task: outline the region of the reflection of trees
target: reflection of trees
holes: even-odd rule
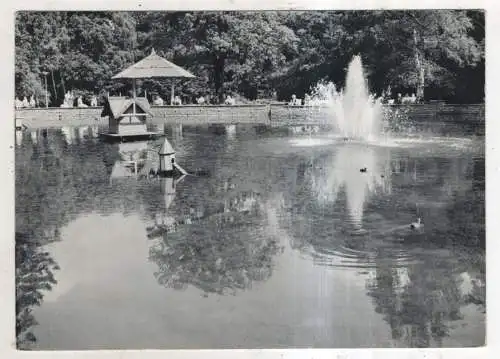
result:
[[[473,158],[473,164],[468,176],[472,181],[472,186],[465,191],[455,191],[453,194],[453,200],[451,205],[447,209],[448,220],[452,224],[450,233],[454,239],[453,243],[468,247],[473,249],[465,251],[466,255],[463,261],[474,262],[475,267],[478,267],[478,273],[472,281],[472,291],[466,295],[465,299],[466,303],[471,303],[477,305],[485,314],[486,310],[486,286],[485,247],[486,243],[485,232],[485,157]]]
[[[177,288],[185,288],[191,284],[207,293],[225,293],[248,288],[253,282],[265,280],[271,276],[273,269],[273,259],[280,250],[276,237],[268,232],[266,228],[267,217],[263,198],[270,190],[276,181],[279,159],[272,159],[261,157],[249,157],[247,151],[239,148],[227,149],[229,145],[223,136],[214,141],[212,136],[199,135],[193,138],[187,133],[183,139],[183,144],[176,149],[182,152],[189,149],[182,157],[186,169],[210,169],[211,176],[200,178],[187,177],[175,192],[175,200],[166,197],[156,204],[147,206],[146,211],[149,218],[162,216],[167,224],[159,233],[155,225],[148,228],[151,240],[150,260],[158,265],[156,276],[159,283],[165,286]]]
[[[229,291],[233,292],[250,287],[254,281],[264,281],[271,276],[273,269],[273,260],[280,250],[278,239],[266,231],[264,210],[255,206],[249,211],[243,211],[239,212],[231,211],[209,215],[198,222],[179,227],[176,232],[164,233],[163,238],[153,244],[150,249],[150,260],[158,264],[158,270],[155,274],[159,283],[165,286],[182,289],[191,284],[207,293],[214,293],[223,294]]]
[[[32,308],[41,304],[43,300],[43,290],[50,290],[56,282],[52,271],[58,267],[48,252],[44,251],[44,245],[58,239],[61,226],[69,220],[69,211],[65,211],[74,201],[68,201],[68,193],[65,189],[65,182],[69,180],[63,176],[68,169],[64,156],[64,143],[57,137],[52,142],[45,135],[37,144],[33,144],[30,138],[24,138],[22,144],[23,148],[16,151],[16,199],[15,203],[16,219],[15,254],[16,266],[16,332],[18,348],[28,349],[36,340],[31,328],[37,323],[32,313]]]
[[[442,245],[466,243],[479,248],[477,238],[484,240],[484,176],[481,184],[481,162],[471,166],[470,157],[450,158],[440,156],[417,158],[405,152],[399,153],[390,161],[382,155],[378,164],[374,154],[355,151],[346,146],[344,158],[338,157],[333,161],[327,157],[290,169],[287,177],[297,179],[286,212],[287,231],[293,242],[292,247],[310,255],[321,264],[375,268],[375,279],[367,284],[367,292],[373,299],[376,311],[384,316],[391,329],[393,339],[402,346],[413,347],[441,346],[444,338],[449,335],[453,322],[461,318],[461,308],[468,303],[477,304],[484,309],[485,289],[484,270],[473,281],[470,293],[463,293],[461,273],[484,266],[484,254],[469,250],[458,254],[460,248],[450,248],[447,256],[440,259],[436,257],[436,244]],[[355,236],[338,231],[345,224],[346,210],[359,215],[364,208],[378,216],[367,236]],[[372,163],[366,167],[386,169],[390,163],[389,175],[383,170],[378,173],[392,183],[393,196],[387,199],[380,198],[364,207],[365,197],[383,187],[381,177],[361,177],[358,169],[364,162]],[[415,202],[420,205],[419,210],[427,214],[427,224],[424,233],[414,233],[405,222],[393,225],[390,220],[405,218],[399,212],[415,213]],[[339,208],[345,196],[346,208]],[[310,196],[311,190],[316,196]]]
[[[43,291],[50,291],[56,282],[53,273],[58,267],[56,263],[49,253],[43,250],[43,246],[50,241],[46,238],[43,239],[16,232],[16,244],[15,248],[16,274],[16,335],[18,348],[23,349],[28,349],[36,340],[31,328],[37,323],[32,313],[33,306],[40,306],[43,300]]]
[[[225,192],[216,200],[212,200],[210,204],[198,202],[180,201],[175,202],[176,190],[177,183],[184,178],[184,176],[177,179],[166,178],[162,179],[163,187],[160,191],[163,193],[163,203],[156,201],[156,207],[151,206],[147,209],[156,211],[155,217],[155,224],[147,228],[149,238],[154,238],[162,235],[163,232],[169,232],[176,231],[179,226],[186,225],[202,221],[212,216],[229,212],[251,214],[253,213],[259,204],[260,194],[249,191],[243,191],[238,194]]]
[[[71,145],[67,144],[63,134],[60,130],[50,130],[45,138],[39,140],[37,144],[33,144],[29,137],[23,137],[23,147],[16,151],[16,211],[18,221],[33,221],[33,217],[24,214],[40,212],[40,223],[64,222],[79,213],[99,209],[106,214],[119,208],[129,213],[144,201],[144,195],[151,196],[155,190],[145,181],[119,181],[110,186],[110,178],[113,167],[121,158],[119,144],[109,144],[93,139],[73,141]]]
[[[484,264],[484,254],[480,248],[484,243],[484,173],[470,173],[472,168],[467,162],[460,164],[453,160],[447,167],[448,175],[441,175],[441,188],[453,187],[451,198],[444,207],[435,211],[435,217],[446,219],[428,229],[426,237],[427,243],[436,243],[442,245],[449,243],[455,245],[452,250],[453,257],[457,255],[462,266],[457,265],[453,259],[449,258],[440,261],[431,255],[423,256],[424,262],[408,266],[408,283],[399,286],[393,267],[378,263],[375,282],[368,286],[369,295],[373,297],[378,312],[383,313],[393,332],[393,338],[404,342],[406,346],[421,347],[432,345],[431,340],[439,347],[442,343],[443,338],[449,334],[450,323],[461,318],[461,306],[472,302],[484,309],[485,297]],[[460,267],[465,270],[480,268],[480,273],[476,279],[472,281],[472,289],[470,293],[462,293],[461,286],[463,280],[460,276]],[[474,169],[482,165],[484,170],[484,161],[477,160],[474,164]],[[472,250],[464,250],[463,245],[476,248]],[[472,187],[469,181],[472,176]]]
[[[448,335],[450,322],[461,319],[460,307],[464,304],[460,288],[461,278],[453,269],[452,265],[445,261],[438,263],[424,262],[408,266],[405,280],[401,278],[401,269],[399,273],[391,263],[377,263],[375,280],[367,285],[368,293],[374,300],[376,312],[383,314],[384,318],[390,325],[393,339],[403,343],[403,346],[418,347],[441,346],[443,338]]]
[[[485,246],[485,175],[484,171],[485,167],[484,157],[483,159],[474,159],[473,165],[469,174],[472,179],[472,185],[465,190],[453,190],[451,203],[447,208],[446,214],[450,225],[450,230],[449,237],[451,237],[453,243],[484,248]]]
[[[150,260],[158,265],[156,276],[159,283],[165,286],[181,289],[191,285],[208,293],[225,293],[248,288],[253,282],[264,281],[272,275],[274,258],[280,250],[277,238],[267,230],[268,221],[263,197],[268,193],[276,181],[279,159],[272,159],[261,157],[249,157],[247,151],[240,148],[227,149],[230,144],[223,135],[213,142],[213,136],[198,135],[194,137],[187,133],[176,149],[182,153],[183,165],[186,169],[209,169],[211,176],[200,178],[187,177],[174,191],[175,198],[164,195],[169,191],[165,188],[156,188],[164,194],[160,201],[151,197],[151,204],[146,206],[147,218],[163,217],[166,224],[159,232],[157,226],[147,228],[151,239]]]
[[[472,281],[472,290],[466,294],[465,299],[465,304],[474,304],[478,306],[485,314],[486,312],[486,277],[483,269]]]
[[[445,219],[426,228],[426,245],[429,249],[427,254],[421,256],[422,262],[408,266],[408,283],[399,283],[395,268],[389,263],[377,261],[375,281],[368,285],[368,294],[373,297],[377,312],[382,313],[392,329],[393,338],[411,347],[424,347],[432,345],[440,346],[444,337],[448,335],[451,322],[461,318],[461,306],[471,303],[478,304],[484,311],[485,295],[484,266],[484,253],[480,248],[484,243],[484,160],[475,160],[472,167],[466,159],[462,164],[456,160],[447,162],[437,158],[433,163],[442,168],[436,168],[438,185],[436,196],[442,198],[446,196],[444,189],[452,188],[451,198],[447,197],[446,205],[433,210],[434,217]],[[461,285],[463,280],[460,275],[460,271],[476,271],[479,267],[480,274],[472,282],[472,290],[468,293],[462,293]],[[451,244],[455,246],[450,249],[452,256],[459,259],[448,258],[440,260],[433,256],[432,243],[440,245]],[[411,237],[410,232],[404,238]],[[470,248],[465,250],[464,245]]]
[[[45,248],[48,243],[59,239],[60,229],[81,213],[101,207],[105,213],[109,209],[137,207],[137,183],[133,186],[121,183],[122,195],[116,196],[117,189],[109,187],[109,173],[118,156],[115,146],[97,141],[79,139],[68,146],[61,131],[37,131],[36,144],[31,136],[24,136],[15,153],[15,185],[16,241],[15,245],[16,261],[16,321],[17,339],[19,347],[26,348],[36,340],[30,328],[37,323],[32,313],[33,306],[40,305],[43,300],[43,292],[50,289],[56,282],[52,271],[58,267]]]

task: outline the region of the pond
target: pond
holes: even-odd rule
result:
[[[454,347],[485,345],[485,283],[484,138],[474,136],[402,138],[376,145],[345,142],[324,132],[306,136],[282,129],[247,126],[227,127],[171,127],[165,129],[176,152],[177,162],[188,171],[204,175],[173,178],[147,177],[147,166],[138,168],[138,177],[127,161],[154,162],[160,141],[109,144],[97,139],[95,128],[56,128],[16,133],[16,223],[17,334],[19,348],[38,350],[283,348]],[[414,229],[409,226],[420,217],[424,226]]]

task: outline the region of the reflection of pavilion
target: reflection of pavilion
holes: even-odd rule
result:
[[[148,142],[144,141],[139,142],[127,142],[118,144],[119,159],[115,162],[111,172],[110,181],[117,179],[124,178],[136,177],[145,166],[148,159],[148,153],[149,151]]]

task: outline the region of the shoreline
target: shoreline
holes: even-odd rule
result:
[[[291,106],[280,104],[257,104],[245,105],[223,105],[219,106],[211,105],[151,106],[153,116],[148,119],[148,123],[159,124],[171,124],[200,125],[218,124],[222,125],[243,124],[279,126],[315,125],[328,123],[330,116],[326,111],[308,106]],[[15,122],[19,123],[28,128],[50,128],[55,127],[96,125],[101,126],[109,124],[107,117],[101,117],[102,107],[68,108],[41,108],[14,109]],[[395,105],[385,105],[395,109],[401,109],[407,111],[410,118],[418,122],[455,122],[473,124],[484,127],[485,119],[485,104],[459,105],[455,104],[431,103],[429,104]]]

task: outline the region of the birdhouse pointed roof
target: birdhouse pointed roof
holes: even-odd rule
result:
[[[134,104],[134,98],[118,97],[107,97],[103,110],[101,114],[101,117],[112,115],[114,118],[118,118],[123,115],[128,108]],[[149,103],[146,98],[136,98],[135,101],[137,108],[141,109],[145,113],[153,117]]]
[[[122,71],[113,77],[113,79],[127,78],[131,79],[144,78],[194,78],[194,75],[177,65],[156,54],[155,50],[152,48],[151,54],[143,59]]]
[[[165,138],[163,143],[159,151],[159,155],[166,155],[175,154],[175,151],[172,146],[166,138]]]

